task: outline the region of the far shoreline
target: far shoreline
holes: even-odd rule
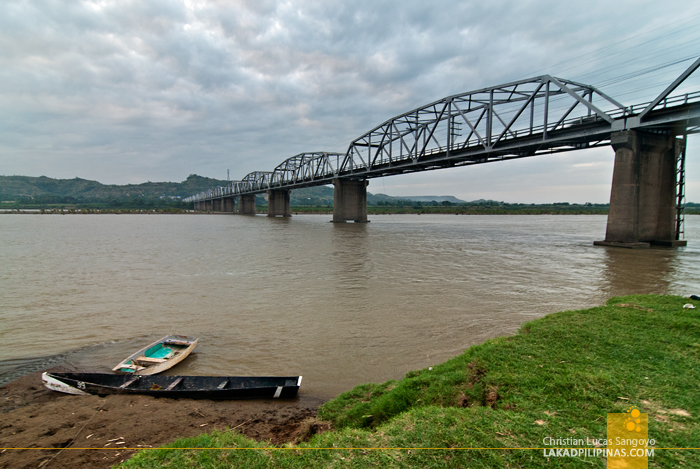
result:
[[[608,210],[598,209],[583,209],[579,206],[572,206],[568,209],[526,208],[518,209],[504,209],[467,206],[466,207],[389,207],[367,206],[367,216],[396,215],[477,215],[579,215],[608,215]],[[16,208],[12,209],[0,209],[0,215],[240,215],[233,212],[220,212],[170,208],[162,209],[78,209],[55,209]],[[297,208],[291,211],[291,216],[314,215],[333,215],[332,207],[306,210]],[[255,215],[267,216],[267,206],[258,207]],[[685,211],[684,216],[700,215],[700,210],[692,209]]]
[[[132,214],[137,215],[239,215],[232,212],[221,212],[186,210],[177,211],[171,210],[108,209],[107,210],[93,209],[50,210],[30,209],[0,209],[0,215],[124,215]],[[391,215],[607,215],[608,211],[586,211],[570,210],[572,211],[531,209],[521,210],[453,210],[407,210],[403,209],[392,211],[384,209],[376,212],[368,209],[368,216]],[[327,212],[323,210],[303,211],[291,211],[291,216],[306,215],[332,215],[334,211],[330,208]],[[266,216],[266,209],[258,211],[256,215]],[[685,215],[692,215],[697,214],[692,212]]]

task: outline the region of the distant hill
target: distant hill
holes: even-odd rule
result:
[[[466,204],[467,202],[452,196],[407,196],[397,197],[384,194],[374,194],[367,192],[367,201],[369,205],[404,205],[416,202],[428,203],[433,202],[441,203],[444,202],[449,202],[453,204]],[[334,188],[327,186],[318,186],[303,189],[293,190],[291,196],[291,205],[333,205]],[[488,202],[482,200],[476,203]]]
[[[192,174],[183,182],[148,182],[140,184],[118,185],[105,185],[98,182],[79,178],[69,179],[55,179],[44,176],[39,177],[17,176],[0,176],[0,200],[3,204],[3,208],[22,207],[42,207],[48,204],[66,204],[83,207],[118,207],[135,208],[168,206],[183,209],[192,206],[181,201],[184,198],[217,187],[225,185],[227,181],[204,177]],[[395,197],[384,194],[372,194],[368,192],[367,197],[368,205],[404,208],[418,206],[440,206],[463,205],[483,207],[517,208],[556,207],[563,209],[607,209],[607,204],[571,204],[564,202],[552,204],[513,204],[491,200],[480,199],[468,202],[452,196],[413,196]],[[291,191],[291,204],[295,206],[333,206],[334,190],[332,186],[315,186]],[[686,205],[686,214],[700,214],[700,204],[689,202]],[[256,198],[256,204],[266,205],[267,194],[259,194]]]
[[[457,198],[453,196],[389,196],[385,194],[375,194],[371,196],[368,192],[368,202],[373,203],[398,201],[398,200],[418,202],[432,202],[434,201],[440,203],[445,201],[457,204],[464,204],[468,202]]]
[[[90,201],[141,197],[146,198],[183,198],[218,186],[225,185],[226,181],[208,178],[192,174],[184,181],[179,183],[171,182],[149,182],[140,184],[118,185],[105,185],[98,182],[79,178],[69,179],[55,179],[44,176],[39,177],[17,176],[0,176],[0,200],[8,201],[20,199],[28,199],[40,201],[50,199],[73,199],[77,201]]]
[[[315,206],[324,205],[328,206],[333,205],[334,193],[334,188],[327,186],[318,186],[314,187],[311,187],[294,190],[291,191],[290,200],[291,205],[311,205]]]
[[[117,185],[105,185],[95,181],[78,178],[70,179],[55,179],[44,176],[39,177],[17,176],[0,176],[0,201],[16,201],[28,203],[77,203],[117,201],[122,202],[135,199],[181,199],[217,187],[225,185],[227,181],[204,177],[192,174],[184,182],[150,182],[139,184]],[[332,186],[316,186],[291,191],[291,205],[325,205],[329,206],[333,204],[334,190]],[[452,196],[432,196],[394,197],[383,194],[376,194],[367,193],[367,200],[369,205],[405,205],[415,202],[442,202],[446,201],[456,204],[467,203]],[[258,197],[258,203],[264,204],[263,194]]]

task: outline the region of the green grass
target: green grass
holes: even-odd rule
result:
[[[517,335],[493,339],[433,368],[410,372],[403,379],[380,384],[363,384],[323,405],[317,417],[332,422],[334,430],[311,438],[306,442],[274,449],[233,432],[216,432],[176,442],[166,448],[141,452],[124,463],[124,467],[415,467],[529,468],[534,467],[605,467],[603,458],[544,458],[542,451],[517,448],[543,447],[543,437],[606,438],[606,413],[623,412],[632,405],[649,414],[649,434],[659,448],[700,447],[700,302],[670,296],[633,296],[611,299],[607,305],[586,310],[557,313],[525,324]],[[700,467],[700,450],[657,450],[648,467]],[[202,449],[174,450],[178,448],[267,448],[234,450]],[[684,303],[695,303],[699,309],[682,309]],[[460,448],[514,448],[467,450]],[[688,412],[690,416],[679,415],[678,409]]]

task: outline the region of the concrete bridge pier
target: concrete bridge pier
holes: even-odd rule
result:
[[[246,215],[256,215],[255,206],[255,194],[247,194],[239,196],[239,214]]]
[[[278,216],[287,217],[291,217],[290,195],[291,191],[286,189],[280,190],[268,190],[268,217],[274,217]]]
[[[676,247],[686,245],[686,241],[675,241],[676,189],[676,162],[682,143],[672,136],[629,130],[612,134],[611,143],[615,152],[615,158],[610,203],[605,240],[593,243],[599,245],[632,248],[647,248],[652,244]]]
[[[343,223],[347,221],[353,221],[357,223],[367,223],[367,189],[368,181],[364,179],[360,180],[340,179],[334,179],[334,196],[333,223]]]
[[[223,205],[222,210],[223,212],[232,213],[234,212],[234,197],[227,197],[223,198]]]
[[[213,200],[209,199],[204,201],[204,210],[207,211],[213,211]]]
[[[214,199],[212,200],[213,208],[212,210],[215,212],[221,212],[222,210],[222,199]]]

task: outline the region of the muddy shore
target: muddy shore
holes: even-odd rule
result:
[[[0,449],[0,468],[73,468],[80,467],[107,468],[128,458],[140,448],[158,447],[179,438],[192,436],[213,430],[234,429],[251,438],[276,444],[298,440],[308,430],[309,422],[315,415],[321,400],[301,395],[295,399],[277,400],[241,400],[223,401],[155,398],[148,396],[76,396],[50,391],[41,383],[41,371],[18,379],[0,388]],[[54,371],[65,370],[57,366]]]

